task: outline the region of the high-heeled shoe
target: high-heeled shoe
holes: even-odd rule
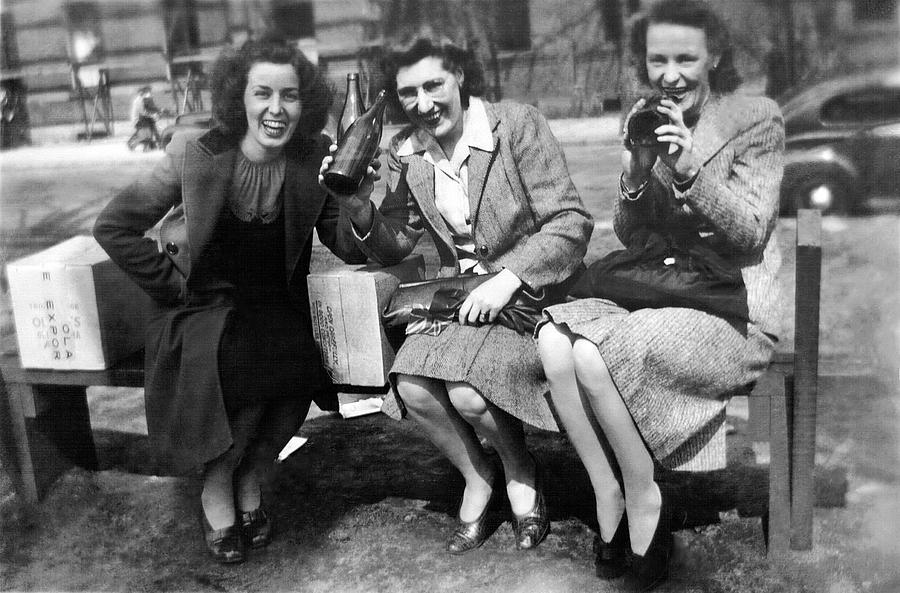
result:
[[[502,498],[503,472],[499,464],[494,463],[494,475],[492,481],[492,491],[487,504],[479,517],[471,522],[466,522],[459,519],[458,524],[446,543],[446,549],[450,554],[459,555],[480,547],[489,537],[499,524],[495,514]]]
[[[666,497],[660,491],[661,501],[659,520],[649,546],[643,555],[631,554],[631,569],[628,580],[628,587],[630,591],[642,593],[650,591],[665,581],[668,577],[668,570],[674,542],[670,527],[671,521],[671,511]]]
[[[271,543],[273,535],[273,523],[265,509],[261,506],[254,510],[241,513],[240,519],[242,535],[246,543],[250,548],[255,549],[263,548]]]
[[[627,570],[630,557],[630,539],[627,522],[627,516],[623,513],[616,531],[610,542],[603,541],[599,533],[595,537],[593,543],[593,550],[595,557],[594,563],[597,576],[602,579],[615,579],[624,574]]]
[[[199,509],[199,518],[204,537],[205,544],[212,557],[218,562],[224,564],[242,563],[246,558],[246,547],[239,526],[235,524],[219,529],[213,529],[206,516],[201,502]]]
[[[536,459],[532,456],[535,466],[535,502],[532,510],[522,516],[513,515],[512,525],[517,549],[524,550],[532,549],[538,546],[548,534],[550,530],[549,512],[543,492],[543,483],[542,470]]]

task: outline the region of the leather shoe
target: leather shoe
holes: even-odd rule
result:
[[[273,524],[266,510],[261,506],[256,509],[251,511],[241,512],[240,523],[241,521],[241,531],[246,543],[250,548],[255,549],[263,548],[271,543],[273,534]]]
[[[631,570],[628,580],[629,591],[644,593],[650,591],[665,581],[668,577],[668,569],[673,547],[673,537],[671,531],[670,508],[667,500],[660,491],[661,500],[660,516],[651,543],[643,555],[631,554]]]
[[[481,514],[475,521],[465,522],[460,519],[455,529],[447,541],[446,550],[451,554],[460,555],[479,547],[486,541],[498,525],[495,512],[501,498],[499,493],[502,492],[503,474],[502,470],[495,464],[492,490],[489,500]]]
[[[199,511],[199,518],[206,546],[209,552],[216,561],[223,564],[233,564],[243,562],[246,558],[245,544],[239,526],[235,524],[219,529],[213,529],[207,519],[201,503]]]
[[[532,510],[522,516],[513,516],[512,524],[517,549],[524,550],[532,549],[538,546],[548,534],[550,529],[549,512],[543,492],[543,483],[542,470],[532,455],[535,465],[535,502]]]
[[[602,579],[614,579],[621,576],[627,570],[630,557],[630,539],[626,515],[623,513],[616,531],[610,543],[603,541],[599,533],[595,537],[593,543],[593,550],[595,557],[595,567],[597,576]]]

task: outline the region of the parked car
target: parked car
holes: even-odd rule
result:
[[[827,212],[853,213],[862,210],[868,198],[877,195],[900,195],[900,111],[900,71],[880,71],[824,81],[783,99],[781,107],[785,122],[786,139],[785,168],[781,191],[782,212],[792,213],[798,208],[814,207]]]
[[[212,115],[210,111],[200,111],[196,112],[183,113],[175,117],[174,123],[164,128],[160,133],[160,146],[163,150],[171,140],[173,135],[180,130],[201,129],[208,129],[212,127],[213,121]]]

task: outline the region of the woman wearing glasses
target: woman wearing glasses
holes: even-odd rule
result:
[[[521,422],[558,431],[546,402],[547,386],[532,338],[494,323],[500,311],[521,288],[562,296],[564,285],[581,266],[593,224],[570,178],[562,151],[543,117],[532,107],[511,103],[491,104],[479,99],[484,87],[483,70],[472,52],[444,40],[420,38],[388,57],[384,70],[389,96],[396,99],[411,123],[390,141],[387,193],[379,209],[370,200],[379,167],[376,161],[356,195],[340,196],[342,215],[349,217],[357,243],[369,257],[387,266],[408,256],[426,231],[431,235],[440,257],[440,275],[499,273],[470,292],[459,310],[458,321],[438,335],[410,335],[399,351],[390,375],[396,400],[386,402],[386,412],[408,413],[462,474],[465,482],[457,526],[445,545],[450,553],[460,554],[480,546],[490,534],[496,514],[491,512],[509,498],[517,549],[536,547],[550,530],[537,462],[527,451]],[[481,440],[489,442],[498,455],[487,455]],[[327,156],[320,172],[325,173],[331,161]]]

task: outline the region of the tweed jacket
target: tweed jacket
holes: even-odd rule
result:
[[[214,129],[198,137],[195,133],[177,134],[167,148],[165,158],[149,173],[118,194],[99,215],[94,227],[94,235],[113,260],[160,304],[149,325],[145,342],[145,399],[148,428],[156,453],[171,464],[170,471],[185,472],[225,452],[233,444],[219,381],[218,345],[234,305],[230,284],[216,277],[204,255],[215,234],[216,225],[226,205],[239,146]],[[348,262],[365,262],[365,257],[338,227],[347,223],[339,218],[337,202],[317,185],[318,168],[331,140],[323,136],[307,143],[301,154],[288,154],[282,191],[285,232],[284,269],[290,295],[299,314],[309,320],[307,283],[314,227],[323,243]],[[145,233],[175,207],[183,207],[186,217],[186,233],[166,244],[162,252]],[[297,364],[309,368],[321,367],[321,359],[310,332]],[[325,390],[316,401],[321,406],[335,405],[334,394]]]
[[[782,260],[777,241],[770,240],[776,223],[779,209],[779,191],[783,170],[784,127],[780,111],[776,103],[768,98],[729,94],[711,98],[703,110],[694,131],[694,164],[700,171],[690,188],[680,196],[675,194],[672,171],[660,161],[655,164],[649,184],[636,200],[617,199],[614,220],[614,229],[621,241],[628,247],[631,232],[639,226],[695,232],[719,253],[741,269],[747,290],[750,321],[772,336],[778,335],[781,303],[776,276]]]
[[[468,162],[469,174],[468,195],[475,255],[489,273],[508,268],[528,287],[537,291],[558,286],[580,270],[593,227],[592,220],[570,178],[562,150],[543,116],[532,106],[504,102],[497,104],[484,103],[493,139],[493,150],[487,151],[472,147]],[[360,249],[372,259],[384,265],[396,264],[409,254],[426,230],[432,235],[440,260],[439,277],[459,274],[459,264],[450,231],[435,204],[433,166],[424,159],[422,152],[398,156],[399,148],[415,129],[410,125],[392,138],[388,158],[388,188],[380,208],[375,211],[371,230],[358,240]]]

